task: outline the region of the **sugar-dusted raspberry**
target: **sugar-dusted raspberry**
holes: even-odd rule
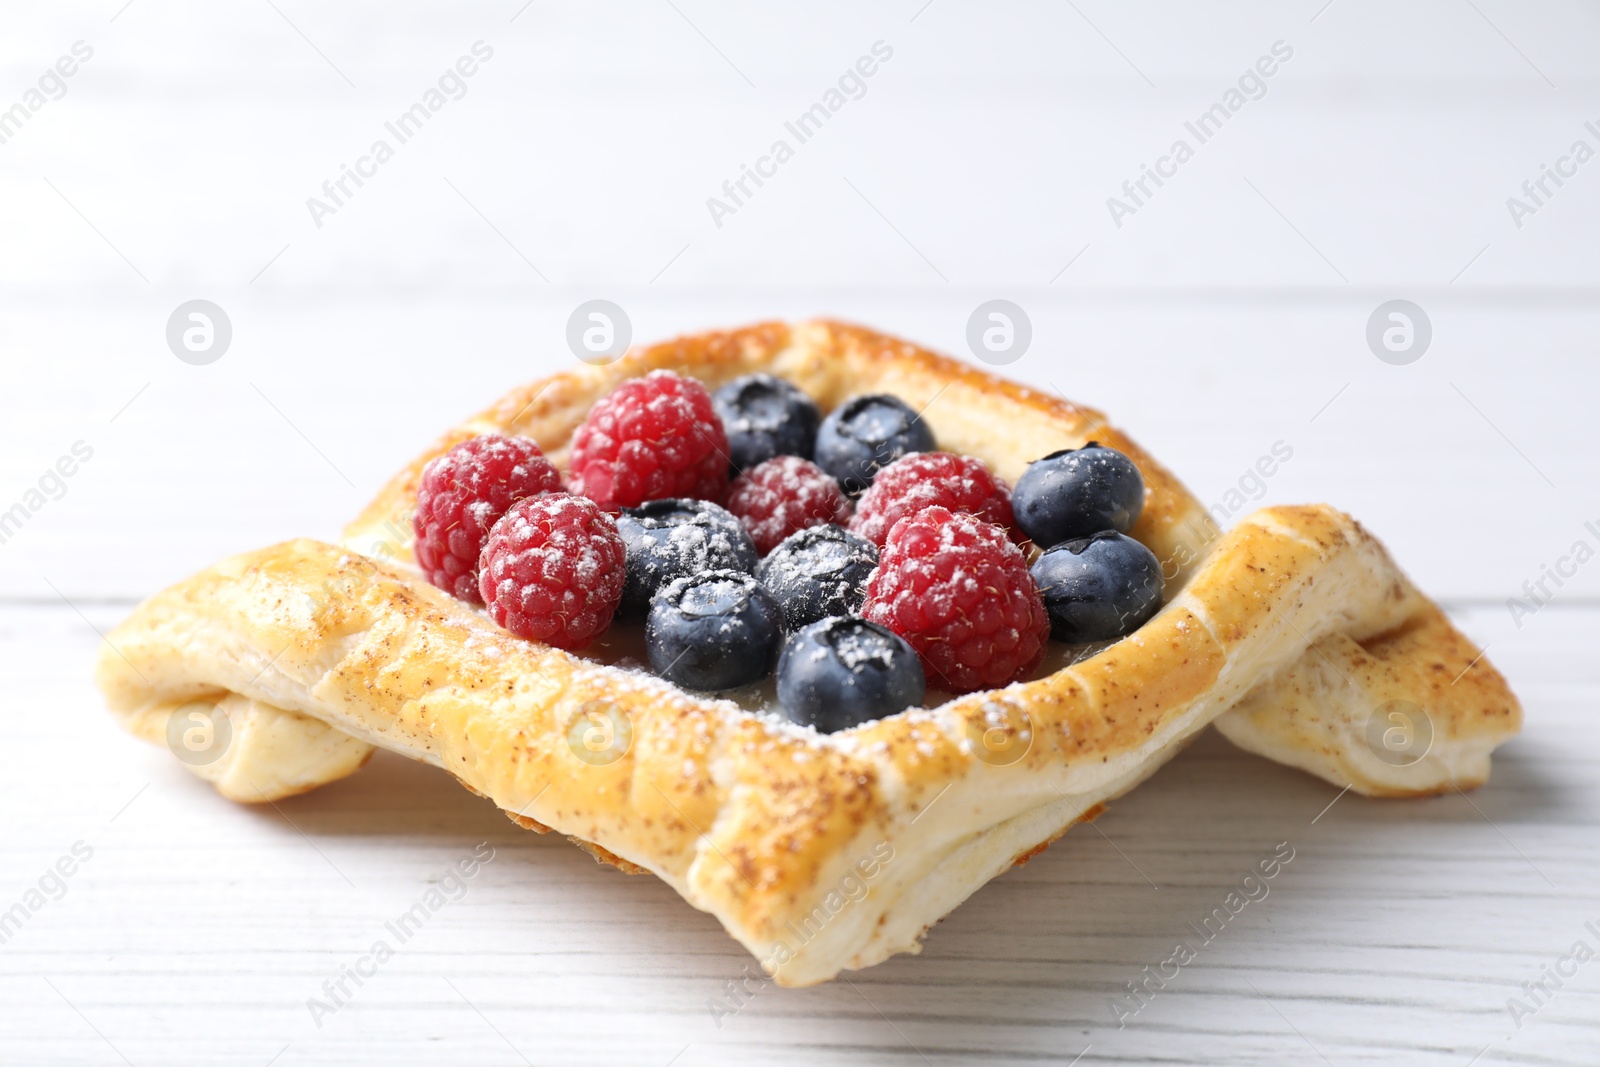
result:
[[[850,530],[882,547],[894,522],[936,505],[958,512],[966,512],[1005,529],[1012,540],[1022,544],[1026,537],[1015,526],[1008,485],[994,475],[980,459],[943,452],[929,452],[906,455],[883,468],[858,501]]]
[[[726,509],[738,517],[764,556],[792,533],[814,526],[843,523],[850,514],[849,501],[836,481],[810,460],[784,454],[762,462],[739,476],[731,485],[725,503]]]
[[[597,403],[574,434],[569,459],[571,488],[613,513],[649,500],[680,497],[720,501],[728,483],[730,463],[725,429],[713,408],[711,397],[698,381],[659,369],[642,378],[629,380]]]
[[[535,442],[527,438],[488,434],[464,441],[427,464],[420,479],[413,525],[415,533],[414,554],[419,567],[430,582],[468,603],[482,604],[478,588],[478,565],[483,543],[490,530],[513,503],[528,496],[561,490],[560,475]]]
[[[609,626],[621,597],[625,576],[625,548],[612,517],[586,498],[560,493],[524,499],[513,505],[493,528],[483,548],[479,588],[489,614],[496,622],[518,636],[565,649],[581,649]]]
[[[936,505],[900,520],[891,528],[878,566],[869,580],[862,616],[904,636],[921,655],[930,685],[957,693],[999,687],[1025,677],[1041,663],[1049,633],[1049,617],[1021,550],[999,526]]]

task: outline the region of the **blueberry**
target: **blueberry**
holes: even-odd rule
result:
[[[798,531],[777,545],[759,565],[755,576],[773,594],[782,609],[787,627],[793,631],[831,616],[859,613],[865,598],[865,583],[879,561],[877,546],[835,525],[822,525]]]
[[[921,703],[925,693],[925,674],[918,655],[907,641],[881,625],[852,617],[834,617],[814,623],[788,638],[779,660],[777,682],[778,697],[789,720],[829,733],[890,715]]]
[[[650,501],[636,508],[624,508],[617,518],[617,528],[626,546],[626,581],[618,615],[622,618],[642,619],[647,612],[653,595],[674,579],[711,570],[728,569],[753,573],[760,557],[751,539],[737,518],[723,508],[703,500],[681,498]]]
[[[1058,451],[1031,463],[1013,489],[1012,504],[1018,526],[1042,549],[1076,538],[1083,538],[1107,529],[1126,534],[1138,519],[1144,502],[1144,481],[1136,465],[1125,454],[1092,441],[1080,449]]]
[[[869,485],[878,470],[908,453],[933,451],[936,447],[934,437],[919,413],[897,397],[885,394],[855,396],[831,413],[823,422],[817,436],[814,461],[851,493],[860,493]]]
[[[1107,529],[1087,538],[1068,541],[1049,549],[1030,568],[1051,619],[1052,637],[1073,644],[1113,640],[1134,632],[1160,609],[1163,592],[1162,568],[1155,554],[1141,543],[1121,533]]]
[[[753,374],[734,379],[713,394],[713,405],[726,430],[731,461],[736,473],[779,455],[792,455],[811,458],[821,416],[817,405],[804,392],[785,380],[766,374]]]
[[[651,603],[645,633],[647,653],[652,668],[665,679],[685,688],[700,690],[722,690],[755,683],[770,673],[783,638],[781,614],[775,599],[748,574],[738,570],[714,570],[676,579],[660,591]]]

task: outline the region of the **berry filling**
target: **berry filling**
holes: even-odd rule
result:
[[[742,376],[710,395],[697,381],[663,370],[624,382],[597,403],[571,438],[568,484],[531,439],[490,434],[462,442],[424,467],[417,493],[415,556],[427,580],[486,612],[512,634],[563,649],[582,650],[621,617],[645,622],[603,643],[614,650],[638,641],[654,673],[683,688],[711,692],[742,689],[774,675],[778,702],[789,720],[831,733],[920,705],[929,686],[956,694],[1005,686],[1039,669],[1048,637],[1082,648],[1128,636],[1159,611],[1165,589],[1158,559],[1127,533],[1144,507],[1144,479],[1129,457],[1094,442],[1048,455],[1030,464],[1013,491],[978,458],[936,451],[933,434],[912,406],[885,393],[853,397],[827,416],[796,386],[767,374]],[[1029,539],[1045,550],[1028,566]]]

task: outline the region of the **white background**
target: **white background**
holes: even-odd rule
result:
[[[1555,588],[1554,604],[1516,625],[1505,603],[1580,539],[1600,549],[1600,433],[1595,420],[1600,162],[1589,162],[1518,228],[1505,202],[1600,122],[1600,14],[1592,5],[1475,0],[1246,4],[712,4],[344,4],[111,2],[7,7],[0,27],[0,109],[11,107],[78,40],[95,54],[0,150],[0,511],[13,505],[78,440],[94,455],[0,552],[0,650],[10,742],[0,753],[0,910],[79,838],[95,856],[0,954],[0,1061],[21,1063],[606,1062],[1072,1062],[1279,1063],[1593,1063],[1600,1046],[1600,963],[1591,963],[1518,1030],[1505,1002],[1600,922],[1595,836],[1600,561]],[[981,300],[1007,297],[1032,317],[1033,345],[1006,373],[1103,409],[1211,502],[1280,440],[1293,449],[1262,502],[1332,501],[1368,523],[1512,678],[1530,718],[1481,793],[1412,803],[1333,800],[1338,790],[1205,739],[1098,822],[985,889],[930,935],[925,952],[811,991],[767,990],[719,1029],[706,1008],[747,960],[716,926],[657,883],[605,871],[562,842],[525,835],[439,775],[394,759],[278,810],[238,809],[113,728],[86,677],[97,637],[139,598],[223,555],[301,534],[330,536],[424,443],[510,386],[567,365],[566,317],[594,296],[623,305],[639,342],[774,317],[846,317],[964,357],[966,319]],[[1268,900],[1252,908],[1124,1030],[1106,1002],[1284,839],[1298,851]],[[304,1001],[479,840],[498,858],[345,1009],[317,1028]],[[315,226],[305,204],[480,39],[494,56],[340,211]],[[1294,57],[1120,229],[1105,203],[1280,40]],[[894,50],[866,87],[720,228],[705,205],[879,40]],[[1395,297],[1416,301],[1432,320],[1432,346],[1410,366],[1380,363],[1364,341],[1368,315]],[[225,308],[234,340],[214,365],[180,363],[164,341],[167,316],[194,297]]]

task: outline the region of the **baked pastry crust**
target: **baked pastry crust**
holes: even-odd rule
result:
[[[1265,508],[1219,539],[1192,495],[1099,414],[870,332],[828,322],[707,334],[638,351],[607,367],[581,367],[520,390],[447,436],[394,479],[336,545],[299,540],[231,558],[151,598],[112,634],[99,662],[99,682],[124,725],[147,737],[183,702],[224,696],[237,708],[265,709],[442,766],[526,825],[554,828],[590,844],[599,856],[656,873],[695,906],[712,913],[785,985],[808,985],[916,948],[920,934],[989,879],[1027,857],[1152,773],[1212,720],[1237,743],[1369,794],[1423,794],[1482,783],[1493,747],[1520,727],[1520,708],[1499,675],[1356,522],[1326,506]],[[1134,535],[1151,547],[1174,574],[1170,603],[1137,633],[1044,677],[825,736],[678,689],[654,677],[518,639],[420,579],[409,565],[409,509],[423,464],[459,440],[492,430],[530,435],[560,464],[566,442],[591,405],[621,380],[662,366],[716,383],[760,369],[790,378],[828,407],[859,391],[893,391],[924,410],[942,447],[980,457],[1010,480],[1037,456],[1096,439],[1128,452],[1146,476],[1149,497]],[[1366,720],[1395,699],[1424,709],[1433,745],[1416,761],[1394,766],[1367,742]],[[616,713],[632,740],[611,763],[584,759],[573,739],[597,706]],[[318,773],[276,775],[289,784],[340,772],[340,757],[323,754]]]

